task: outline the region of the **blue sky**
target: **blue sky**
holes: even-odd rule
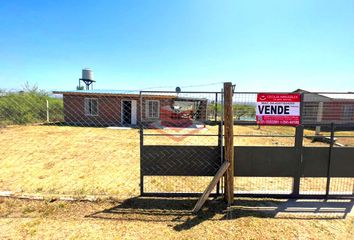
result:
[[[269,1],[214,1],[210,0],[142,1],[127,0],[123,1],[71,1],[10,0],[0,2],[0,88],[10,89],[19,88],[27,81],[44,89],[75,89],[83,67],[93,68],[96,81],[95,89],[138,89],[169,86],[167,90],[173,90],[172,86],[181,86],[183,90],[218,90],[222,84],[188,89],[182,86],[199,85],[228,81],[236,82],[238,91],[289,91],[298,88],[326,91],[354,91],[354,0],[327,1],[323,0]]]

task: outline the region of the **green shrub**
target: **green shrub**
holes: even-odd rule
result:
[[[49,104],[50,121],[63,121],[63,103],[62,99],[52,97],[47,93],[38,89],[37,87],[30,87],[27,83],[22,91],[18,92],[12,92],[0,91],[0,125],[18,124],[39,123],[46,122],[47,118],[47,99]]]

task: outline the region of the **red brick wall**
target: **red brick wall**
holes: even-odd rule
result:
[[[63,100],[64,102],[64,116],[65,122],[73,124],[93,125],[102,126],[108,126],[112,125],[117,126],[121,125],[121,100],[137,100],[137,121],[140,122],[140,100],[139,96],[134,97],[110,96],[104,96],[89,94],[91,95],[72,95],[64,94]],[[98,116],[89,116],[85,115],[85,98],[98,98]],[[149,96],[146,100],[150,99],[153,100],[160,100],[160,108],[166,105],[170,105],[172,100],[173,99],[157,99]],[[146,103],[144,98],[143,105],[143,117],[145,121],[145,109]]]
[[[351,101],[334,100],[327,102],[323,102],[322,123],[332,123],[330,122],[339,123],[344,123],[350,121],[354,121],[354,116],[350,119],[345,119],[344,109],[345,105],[350,105],[354,106],[354,101]],[[316,123],[317,121],[318,102],[305,102],[304,105],[304,115],[302,116],[305,123]],[[310,111],[305,111],[307,110],[312,110]]]
[[[64,115],[66,123],[77,124],[89,125],[102,126],[117,126],[121,125],[121,100],[137,100],[137,121],[140,122],[140,100],[139,96],[134,97],[130,96],[125,97],[123,96],[105,96],[89,94],[90,95],[76,95],[64,94],[63,100],[64,102]],[[143,110],[142,114],[144,121],[148,120],[146,117],[146,100],[158,100],[160,103],[160,116],[161,114],[161,109],[165,106],[170,106],[174,99],[174,97],[168,98],[158,98],[151,96],[153,97],[144,97],[143,102],[142,110]],[[98,116],[89,116],[85,115],[85,98],[98,98]],[[206,101],[202,103],[201,120],[205,120],[206,116],[205,114],[206,110]]]
[[[345,121],[344,110],[344,106],[347,105],[353,105],[354,107],[354,101],[337,101],[339,100],[335,101],[329,102],[324,103],[323,108],[323,113],[322,120],[327,122],[334,121],[336,122]],[[353,121],[354,119],[354,117],[352,117],[351,121]]]
[[[100,126],[111,125],[118,125],[120,122],[120,98],[113,96],[103,96],[105,97],[89,95],[88,96],[80,95],[64,95],[64,111],[65,121],[69,123],[78,123],[90,125],[96,125]],[[98,98],[98,116],[89,116],[85,115],[85,98]]]

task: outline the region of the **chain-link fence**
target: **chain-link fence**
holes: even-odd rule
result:
[[[197,169],[190,177],[188,173],[183,177],[173,175],[165,176],[148,175],[144,178],[146,191],[200,192],[205,187],[212,175],[213,169],[217,169],[221,161],[221,132],[220,122],[222,118],[222,95],[216,92],[208,93],[180,93],[170,92],[150,93],[146,92],[87,90],[45,92],[34,88],[21,91],[2,91],[0,97],[0,109],[1,139],[0,144],[1,158],[0,191],[10,191],[17,194],[88,195],[114,195],[120,197],[139,195],[140,171],[140,153],[142,144],[154,146],[182,146],[187,145],[191,147],[180,152],[180,156],[200,155],[199,160],[206,164],[203,168],[207,175],[200,176]],[[139,135],[141,125],[144,129],[144,139]],[[194,168],[198,169],[203,165],[195,163]],[[202,161],[206,156],[213,161]],[[196,147],[203,147],[207,152],[201,151]],[[184,170],[192,168],[185,164]],[[159,168],[156,164],[149,168]]]
[[[300,145],[301,161],[298,166],[294,166],[300,173],[297,180],[292,176],[275,177],[263,176],[241,176],[235,177],[235,192],[241,194],[292,194],[297,184],[297,194],[304,195],[354,195],[354,189],[353,148],[354,144],[354,93],[340,93],[328,92],[316,93],[299,90],[295,92],[301,95],[301,103],[300,107],[301,117],[301,125],[305,128],[297,140],[296,128],[289,126],[268,126],[258,125],[256,120],[257,92],[234,92],[235,135],[234,139],[236,150],[238,146],[241,152],[243,146],[275,146],[279,148],[265,148],[262,156],[247,156],[264,162],[275,156],[280,159],[291,158],[284,153],[272,154],[267,155],[270,151],[275,150],[296,148],[296,144]],[[339,168],[343,173],[346,163],[350,174],[338,174]],[[314,169],[321,169],[321,173],[310,172]],[[262,167],[266,167],[255,160],[254,165],[260,164]],[[272,167],[271,162],[268,167]],[[237,175],[237,165],[235,171]]]
[[[303,99],[302,123],[308,131],[304,134],[304,138],[314,144],[327,145],[328,149],[327,173],[329,177],[325,178],[321,177],[317,178],[305,177],[301,178],[301,187],[302,193],[307,194],[309,192],[315,194],[354,194],[354,178],[331,177],[332,172],[336,170],[336,161],[341,161],[346,158],[352,161],[353,152],[349,149],[354,146],[354,93],[335,93],[331,92],[315,93],[303,92]],[[352,164],[350,163],[345,167],[354,171]],[[348,155],[343,152],[347,151]]]
[[[181,193],[185,194],[192,193],[199,193],[204,190],[221,164],[222,160],[222,129],[220,123],[222,119],[222,94],[219,92],[181,92],[151,91],[142,91],[140,99],[142,108],[141,115],[141,194],[171,193],[177,195]],[[215,191],[220,192],[220,184]]]
[[[139,195],[139,149],[138,110],[139,93],[134,92],[85,90],[79,91],[47,92],[34,88],[21,91],[2,91],[0,95],[0,191],[9,191],[18,194],[103,195],[112,195],[120,197]]]
[[[87,90],[47,92],[32,88],[21,91],[0,91],[0,172],[0,191],[11,191],[17,193],[81,195],[117,195],[121,197],[143,194],[165,193],[184,194],[199,193],[203,191],[223,161],[223,92],[191,92],[147,91],[140,92]],[[353,195],[354,99],[354,93],[313,93],[298,91],[301,96],[301,123],[304,129],[298,129],[292,126],[271,126],[257,125],[256,116],[257,92],[235,92],[233,97],[235,158],[235,194],[280,194],[291,195],[295,190],[301,195]],[[222,194],[222,182],[213,192]]]

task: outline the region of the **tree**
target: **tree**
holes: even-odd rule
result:
[[[219,103],[218,102],[215,106],[215,101],[211,101],[209,105],[208,103],[207,110],[207,111],[209,119],[214,119],[215,113],[216,111],[217,115],[219,121],[220,120],[222,111],[222,105]]]
[[[234,105],[233,106],[234,116],[235,116],[237,120],[241,120],[242,117],[253,118],[255,117],[255,107],[250,105],[236,104]]]

